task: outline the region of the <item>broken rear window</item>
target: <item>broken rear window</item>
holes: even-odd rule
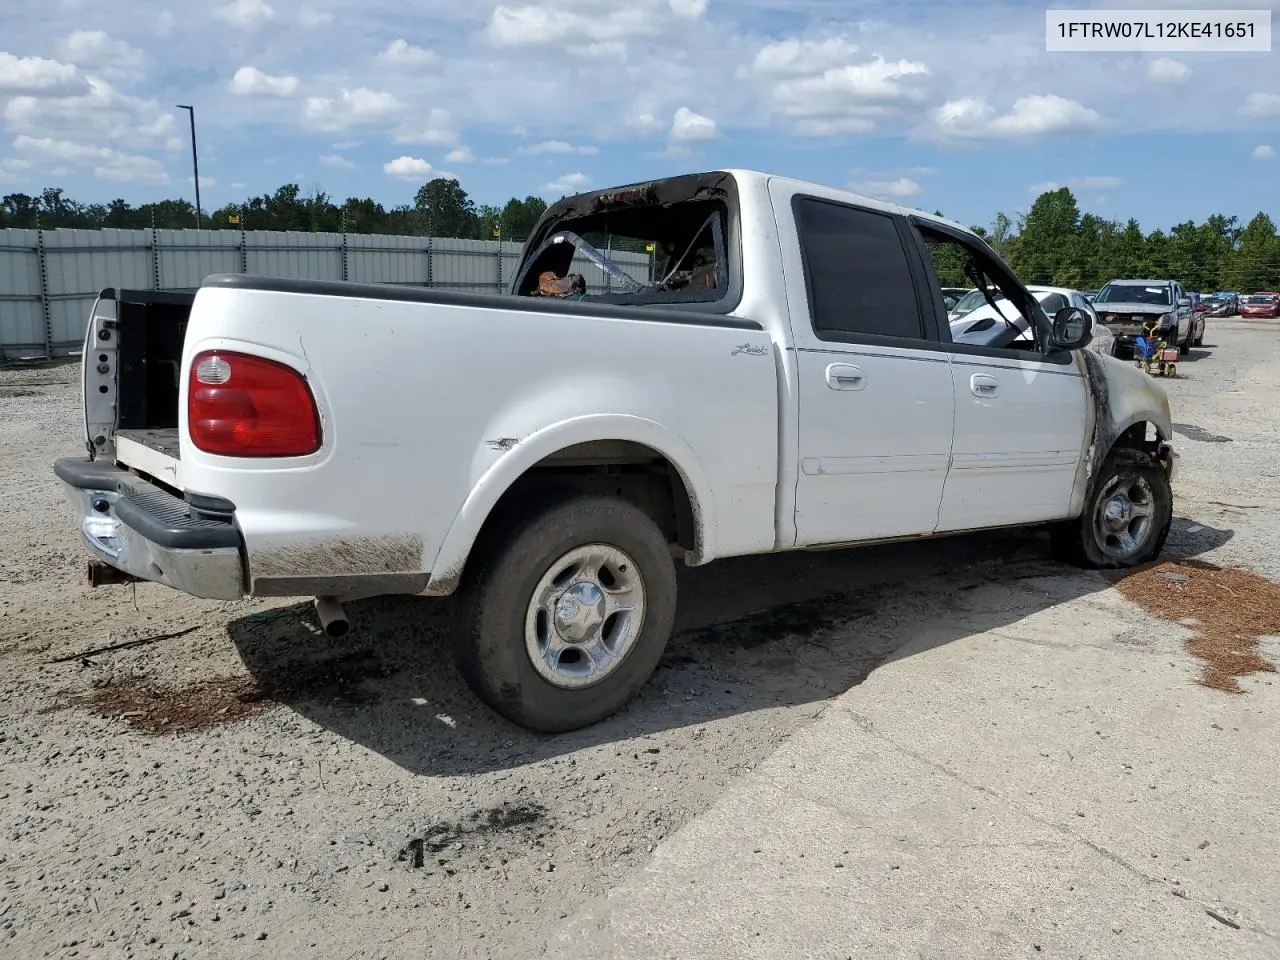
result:
[[[546,237],[524,267],[516,294],[624,304],[709,303],[721,300],[728,292],[729,274],[725,240],[728,209],[719,199],[702,199],[657,206],[633,206],[562,220]]]

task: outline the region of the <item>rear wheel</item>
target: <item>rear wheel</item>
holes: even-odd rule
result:
[[[564,732],[593,724],[613,714],[634,697],[655,670],[671,632],[676,605],[676,576],[668,542],[651,518],[628,501],[591,495],[549,504],[518,521],[506,535],[487,537],[461,588],[454,626],[454,653],[461,671],[474,692],[493,709],[519,725],[540,732]]]
[[[1167,474],[1150,455],[1136,450],[1122,448],[1113,451],[1104,462],[1080,517],[1056,525],[1051,531],[1054,552],[1061,558],[1077,565],[1092,568],[1125,568],[1147,563],[1158,555],[1167,539],[1172,517],[1172,492]]]

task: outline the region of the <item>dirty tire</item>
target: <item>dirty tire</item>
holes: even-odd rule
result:
[[[668,543],[656,524],[643,512],[627,501],[607,496],[576,496],[540,505],[514,520],[506,533],[488,535],[476,546],[479,553],[460,586],[453,624],[454,655],[465,680],[479,698],[510,721],[537,732],[565,732],[594,724],[614,714],[636,695],[656,669],[670,635],[675,615],[677,587],[674,564]],[[577,548],[600,543],[631,557],[642,584],[645,611],[633,643],[612,672],[587,686],[568,689],[550,682],[540,673],[526,647],[526,619],[537,588],[555,563]]]
[[[1154,559],[1164,547],[1172,521],[1172,491],[1166,473],[1152,456],[1142,451],[1122,448],[1112,451],[1100,467],[1097,483],[1092,486],[1080,517],[1056,525],[1050,529],[1053,551],[1059,559],[1078,566],[1095,569],[1124,568],[1141,565]],[[1114,544],[1109,550],[1098,530],[1100,516],[1117,490],[1127,490],[1132,488],[1145,489],[1149,494],[1150,523],[1132,554],[1118,555]]]

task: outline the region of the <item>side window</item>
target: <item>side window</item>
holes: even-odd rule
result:
[[[795,207],[805,271],[811,317],[815,332],[821,339],[839,339],[825,334],[864,335],[922,340],[923,326],[907,256],[892,216],[806,197],[797,201]]]
[[[950,341],[956,346],[969,351],[1005,351],[1042,352],[1041,331],[1023,312],[1054,314],[1053,304],[1066,305],[1066,298],[1058,293],[1047,298],[1043,306],[1017,283],[1016,279],[974,240],[962,242],[949,232],[933,229],[921,222],[913,225],[923,243],[932,282],[942,287],[964,284],[986,292],[983,302],[973,313],[949,322]]]
[[[1051,318],[1060,310],[1068,306],[1067,298],[1060,294],[1051,294],[1042,301],[1042,305],[1046,314]]]

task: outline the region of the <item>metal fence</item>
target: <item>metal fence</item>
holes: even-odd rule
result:
[[[0,230],[0,360],[35,359],[74,355],[80,352],[89,311],[99,291],[106,288],[167,290],[196,288],[209,274],[238,272],[283,278],[385,283],[479,292],[506,292],[519,263],[522,247],[520,243],[425,237],[294,232],[154,229],[149,230],[5,229]],[[585,258],[575,258],[574,269],[586,278],[591,293],[607,290],[607,276]],[[648,279],[649,258],[642,254],[612,253],[618,265],[638,279]]]

